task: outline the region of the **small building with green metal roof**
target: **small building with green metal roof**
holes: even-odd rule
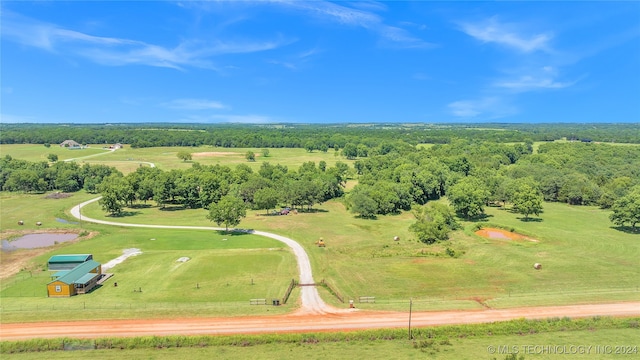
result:
[[[48,268],[50,271],[71,270],[77,266],[85,262],[93,259],[92,254],[62,254],[52,256],[48,261]]]
[[[47,286],[47,292],[49,297],[69,297],[74,295],[87,293],[95,287],[102,276],[101,264],[93,260],[88,260],[67,271],[68,270],[59,271],[53,275],[54,279]]]

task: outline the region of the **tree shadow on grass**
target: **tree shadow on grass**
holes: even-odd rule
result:
[[[187,208],[184,206],[164,206],[166,207],[162,207],[158,210],[163,211],[167,211],[167,212],[184,210]]]
[[[150,208],[153,206],[150,204],[134,204],[128,207],[135,209],[143,209]]]
[[[116,218],[130,217],[133,216],[140,214],[142,212],[136,211],[123,211],[118,214],[113,214],[107,215],[107,217]]]
[[[230,237],[236,237],[249,235],[254,233],[254,229],[241,229],[229,228],[229,230],[228,231],[224,230],[216,230],[216,233],[221,236]]]
[[[459,215],[460,218],[466,221],[472,222],[474,223],[481,222],[485,222],[489,221],[490,218],[494,217],[493,215],[482,214],[472,217],[466,217]]]
[[[524,217],[518,217],[516,218],[523,222],[536,222],[538,223],[543,221],[543,219],[538,217],[533,218],[531,217],[528,218]]]
[[[295,209],[300,213],[326,213],[330,211],[323,209],[317,209],[314,208],[310,209]]]
[[[636,227],[635,229],[629,226],[613,226],[609,228],[611,228],[628,234],[639,235],[640,235],[640,228]]]

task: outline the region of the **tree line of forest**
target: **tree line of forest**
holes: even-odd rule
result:
[[[352,167],[339,161],[333,168],[324,163],[307,162],[294,171],[284,166],[264,162],[258,172],[243,163],[233,168],[219,165],[205,166],[195,162],[190,169],[165,171],[144,166],[125,176],[115,169],[102,165],[79,164],[70,162],[30,162],[6,157],[0,159],[0,185],[3,191],[39,192],[53,190],[72,192],[80,189],[103,194],[102,206],[109,213],[118,214],[126,207],[141,202],[153,201],[161,207],[169,205],[208,209],[230,199],[240,199],[243,206],[268,211],[284,206],[306,209],[333,198],[342,198],[348,209],[357,216],[369,218],[413,209],[417,222],[412,228],[423,242],[431,242],[444,239],[449,230],[455,227],[454,213],[466,218],[481,217],[487,205],[507,206],[527,219],[543,212],[544,201],[562,202],[574,205],[595,205],[613,210],[612,219],[617,225],[634,227],[640,220],[640,147],[576,142],[541,144],[535,154],[531,143],[506,144],[453,138],[449,143],[422,148],[401,142],[391,143],[381,142],[362,156],[357,155]],[[349,177],[358,179],[358,184],[345,196],[344,183]],[[432,201],[447,196],[451,207]]]
[[[305,148],[311,151],[343,148],[348,144],[374,147],[382,141],[393,142],[401,141],[411,145],[423,143],[436,144],[446,144],[457,138],[496,142],[520,142],[551,141],[565,138],[569,140],[627,143],[640,143],[640,126],[636,124],[450,124],[443,125],[427,124],[400,125],[395,124],[343,125],[297,125],[291,124],[269,125],[191,124],[118,124],[100,125],[48,124],[0,124],[0,144],[58,144],[69,138],[81,144],[104,144],[123,143],[135,147],[184,146],[211,146],[233,148]]]

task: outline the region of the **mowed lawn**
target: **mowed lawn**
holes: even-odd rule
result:
[[[85,224],[65,224],[52,220],[42,224],[53,225],[49,230],[87,231],[99,235],[84,240],[55,245],[45,254],[38,255],[25,264],[20,273],[1,282],[2,322],[95,318],[184,316],[282,313],[296,308],[296,302],[284,307],[251,306],[248,300],[258,298],[270,299],[282,297],[291,280],[297,277],[297,267],[293,253],[282,243],[268,238],[247,234],[228,234],[223,232],[156,229],[137,229]],[[143,254],[130,257],[106,272],[115,274],[102,287],[87,295],[55,299],[46,297],[46,284],[52,280],[46,268],[46,262],[51,255],[70,253],[89,253],[94,255],[94,259],[103,264],[122,255],[124,249],[139,248]],[[20,197],[2,196],[2,209],[10,208],[14,210],[40,208],[44,213],[63,204],[70,206],[72,198],[54,200],[42,199],[42,195],[28,195]],[[4,237],[12,231],[24,229],[13,222],[8,228],[3,227]],[[20,250],[10,253],[3,253],[3,258],[22,254],[28,256],[28,250]],[[86,194],[79,193],[75,200],[82,200]],[[189,257],[187,262],[176,261],[183,257]],[[52,209],[50,203],[57,203]],[[37,204],[48,204],[43,207]]]
[[[49,147],[46,147],[42,144],[0,144],[0,155],[3,156],[9,155],[13,158],[35,162],[48,161],[48,154],[54,154],[58,156],[59,161],[63,161],[69,159],[100,155],[101,156],[107,155],[110,152],[102,147],[105,145],[88,145],[88,147],[83,149],[71,149],[64,147],[60,147],[59,144],[53,144]]]
[[[330,168],[338,161],[350,164],[354,161],[335,155],[335,151],[331,149],[327,152],[317,151],[310,152],[300,148],[270,148],[268,157],[264,157],[261,148],[226,148],[206,146],[198,147],[172,147],[132,148],[128,145],[121,149],[111,152],[102,149],[103,145],[89,145],[89,149],[71,150],[53,144],[49,149],[40,144],[26,144],[12,145],[0,145],[0,155],[10,155],[14,158],[32,161],[47,161],[48,153],[54,153],[58,155],[60,160],[78,158],[77,163],[101,164],[114,167],[126,174],[141,166],[147,166],[152,163],[159,168],[165,170],[190,168],[195,162],[205,165],[226,165],[232,168],[239,164],[246,164],[256,172],[265,161],[273,165],[280,164],[294,171],[303,163],[309,161],[319,162],[324,160]],[[182,161],[176,155],[183,151],[190,152],[194,158],[189,161]],[[248,150],[256,154],[255,161],[248,161],[245,156]]]
[[[419,308],[465,308],[485,306],[496,307],[577,303],[640,299],[638,288],[640,284],[640,236],[614,229],[608,219],[608,212],[594,207],[582,207],[546,202],[540,221],[521,222],[519,215],[499,208],[487,208],[487,223],[511,228],[538,241],[512,241],[482,238],[471,232],[474,222],[463,222],[465,229],[453,233],[450,241],[434,245],[426,245],[416,241],[407,228],[415,221],[410,213],[379,217],[375,220],[358,219],[348,212],[340,201],[331,201],[315,207],[316,212],[284,216],[266,216],[263,211],[251,211],[238,227],[270,231],[296,239],[306,248],[312,260],[315,280],[329,280],[346,298],[357,299],[361,296],[376,296],[376,304],[361,307],[404,309],[412,297]],[[122,222],[163,223],[194,225],[212,225],[206,218],[206,210],[186,210],[162,211],[155,207],[131,209],[131,215],[115,219]],[[97,204],[92,204],[83,211],[88,217],[107,218]],[[314,245],[321,236],[327,243],[324,249]],[[534,270],[533,263],[542,263],[542,270]],[[454,258],[447,255],[446,248],[454,251]],[[394,236],[399,236],[400,241],[393,241]]]

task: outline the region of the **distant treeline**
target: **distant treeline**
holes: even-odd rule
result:
[[[439,144],[449,144],[454,139],[464,139],[497,142],[518,142],[551,141],[565,138],[569,140],[626,143],[640,143],[640,124],[451,124],[366,124],[307,125],[301,124],[259,125],[215,124],[145,124],[109,124],[97,125],[75,124],[0,124],[0,143],[5,144],[33,143],[38,144],[57,144],[70,139],[82,144],[110,144],[117,143],[130,144],[133,148],[167,146],[199,146],[206,145],[230,148],[306,148],[310,150],[342,149],[348,144],[375,147],[383,142],[396,143],[400,141],[413,145],[422,143]]]

